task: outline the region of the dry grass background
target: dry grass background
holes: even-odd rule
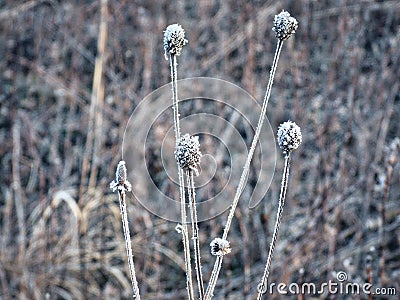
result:
[[[130,287],[117,197],[108,188],[118,161],[124,128],[133,109],[148,93],[169,81],[169,68],[163,57],[162,32],[168,24],[179,22],[186,29],[189,42],[180,59],[179,77],[211,76],[234,82],[261,100],[275,45],[271,28],[274,15],[284,8],[299,20],[300,27],[294,38],[285,45],[277,72],[268,115],[273,128],[290,117],[302,127],[304,142],[294,156],[284,217],[270,276],[271,281],[322,283],[334,278],[333,271],[345,270],[353,281],[367,281],[367,255],[372,256],[372,280],[376,285],[400,287],[400,195],[399,150],[388,160],[388,147],[400,133],[400,5],[399,1],[194,1],[186,2],[109,0],[102,13],[100,1],[2,0],[0,7],[0,299],[129,299]],[[131,195],[128,205],[134,254],[141,292],[144,299],[184,299],[186,294],[181,239],[174,229],[175,225],[149,214]],[[263,270],[276,211],[280,176],[275,176],[270,190],[257,208],[248,210],[246,200],[240,203],[230,239],[234,251],[225,261],[214,299],[252,299]],[[212,238],[220,235],[225,215],[200,224],[204,278],[208,280],[213,261],[207,246]],[[162,174],[156,152],[151,169]],[[96,63],[104,72],[103,82],[94,72]],[[385,263],[380,266],[379,259],[383,251]],[[282,159],[278,159],[277,171],[282,169]]]

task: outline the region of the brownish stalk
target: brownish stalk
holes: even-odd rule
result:
[[[107,0],[101,0],[101,18],[99,28],[99,32],[97,44],[97,55],[95,61],[95,65],[92,86],[92,91],[90,105],[88,127],[88,131],[86,139],[85,149],[83,159],[81,170],[81,181],[79,193],[79,198],[82,202],[82,196],[85,191],[86,181],[89,176],[88,188],[94,188],[96,184],[98,159],[97,158],[98,152],[103,134],[102,129],[102,114],[104,95],[103,70],[105,59],[105,51],[107,39],[107,18],[108,14],[107,5]],[[90,167],[90,174],[87,173]]]

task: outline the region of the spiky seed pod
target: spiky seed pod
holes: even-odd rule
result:
[[[298,27],[298,23],[296,19],[292,17],[291,17],[289,13],[283,10],[282,11],[282,12],[277,15],[275,15],[274,21],[274,25],[272,29],[274,32],[276,37],[282,41],[287,39],[292,35],[294,34]]]
[[[211,250],[211,254],[217,256],[223,256],[230,253],[231,251],[230,244],[227,240],[219,238],[215,238],[210,244]]]
[[[194,170],[197,176],[200,164],[201,157],[202,155],[200,149],[200,145],[198,136],[193,136],[186,134],[181,136],[176,145],[175,153],[175,158],[180,168],[184,170]]]
[[[184,45],[188,43],[188,42],[185,38],[185,32],[181,25],[177,24],[173,24],[168,26],[164,32],[163,44],[165,52],[165,58],[168,59],[168,54],[171,54],[179,56]]]
[[[283,151],[284,154],[286,155],[290,154],[291,151],[297,149],[300,145],[302,142],[302,136],[300,127],[294,122],[290,121],[288,121],[281,124],[280,125],[278,129],[277,135],[277,139],[279,146]]]
[[[130,192],[132,190],[132,186],[131,185],[127,179],[127,170],[125,165],[125,161],[120,161],[118,164],[116,171],[116,178],[110,184],[110,188],[111,188],[113,192],[117,190]]]

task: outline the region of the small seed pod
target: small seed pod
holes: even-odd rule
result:
[[[230,243],[226,240],[219,238],[215,238],[210,244],[211,250],[211,254],[217,256],[223,256],[230,253],[231,252]]]
[[[113,191],[113,192],[118,189],[118,190],[125,191],[131,191],[132,187],[128,180],[127,179],[127,170],[125,165],[125,161],[120,161],[118,164],[116,171],[116,179],[114,180],[110,183],[110,187]]]
[[[168,54],[170,54],[179,56],[184,45],[188,42],[185,38],[185,32],[181,25],[177,24],[173,24],[168,26],[164,32],[163,44],[165,52],[165,57],[168,61]]]
[[[279,146],[283,151],[284,154],[286,155],[290,154],[291,151],[297,149],[300,145],[302,141],[302,136],[300,127],[294,122],[290,121],[288,121],[281,124],[280,125],[278,129],[277,135],[277,139]]]
[[[292,35],[294,34],[298,27],[298,23],[296,19],[292,17],[291,17],[289,13],[283,10],[282,12],[277,15],[275,15],[274,21],[274,25],[272,29],[274,32],[276,37],[282,41],[287,39]]]
[[[202,155],[200,149],[200,145],[198,136],[193,136],[186,134],[181,136],[176,145],[175,153],[175,158],[180,168],[184,170],[194,170],[197,176],[200,164],[201,157]]]

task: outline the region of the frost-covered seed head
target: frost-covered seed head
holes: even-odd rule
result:
[[[289,13],[283,10],[282,12],[277,15],[275,15],[274,21],[274,25],[272,29],[274,32],[276,37],[282,41],[287,39],[293,34],[294,34],[298,27],[298,23],[296,19],[292,17],[291,17]]]
[[[230,253],[231,252],[230,243],[226,240],[219,238],[215,238],[210,244],[211,250],[211,254],[217,256],[222,256]]]
[[[197,176],[198,175],[198,171],[200,164],[201,157],[202,155],[200,149],[200,145],[198,136],[193,136],[186,134],[181,136],[176,145],[175,153],[175,158],[180,168],[184,170],[194,170]]]
[[[300,127],[294,122],[290,121],[288,121],[281,124],[280,125],[278,129],[277,135],[277,139],[279,146],[283,151],[285,155],[287,155],[293,150],[297,149],[300,145],[302,141],[302,136]]]
[[[163,44],[165,52],[165,58],[168,59],[168,54],[176,55],[179,56],[184,45],[188,42],[185,38],[185,32],[181,25],[177,24],[173,24],[168,26],[164,32]]]
[[[118,189],[118,190],[125,191],[131,191],[132,187],[128,180],[127,179],[127,170],[125,165],[125,161],[120,161],[118,164],[116,171],[116,178],[110,183],[110,187],[113,191],[113,192]]]

